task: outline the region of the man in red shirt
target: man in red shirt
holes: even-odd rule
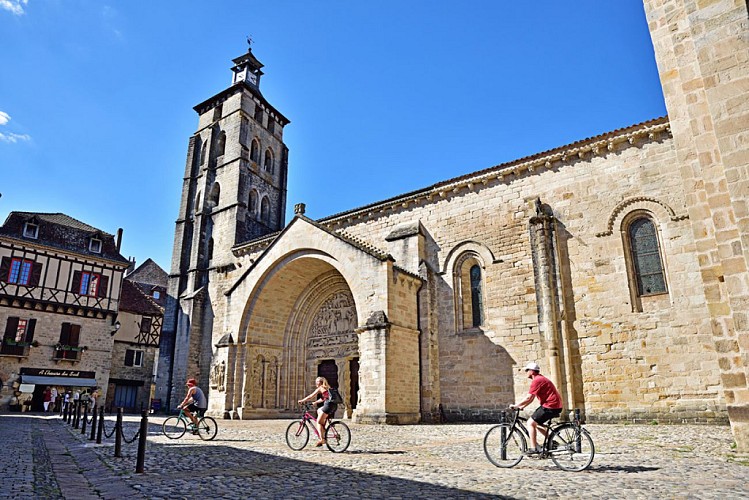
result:
[[[529,362],[524,369],[527,374],[528,378],[532,380],[528,394],[525,399],[516,405],[509,405],[513,409],[522,409],[531,403],[536,396],[539,399],[540,405],[535,411],[529,420],[531,447],[527,453],[536,454],[542,450],[537,443],[537,430],[546,436],[547,432],[544,427],[538,427],[539,424],[543,424],[555,417],[560,416],[562,409],[562,402],[560,394],[552,382],[547,378],[540,374],[540,368],[538,364],[534,362]]]

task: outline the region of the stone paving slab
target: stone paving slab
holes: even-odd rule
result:
[[[337,454],[310,444],[299,453],[288,448],[283,437],[290,420],[219,421],[220,431],[215,441],[206,442],[191,434],[177,440],[169,440],[160,432],[161,417],[150,418],[144,475],[134,473],[138,442],[123,445],[123,458],[114,458],[112,441],[97,446],[58,418],[38,417],[21,422],[0,414],[0,441],[9,452],[0,457],[0,467],[13,473],[15,489],[0,498],[121,498],[126,496],[161,499],[194,498],[303,498],[320,497],[357,498],[542,498],[571,497],[594,498],[749,498],[749,457],[731,451],[733,440],[728,426],[587,425],[597,447],[596,457],[588,472],[567,472],[557,469],[550,460],[526,459],[513,469],[497,469],[483,455],[482,438],[491,425],[466,424],[397,426],[372,426],[349,423],[353,440],[348,452]],[[55,472],[58,496],[41,495],[29,482],[43,470],[27,459],[35,434],[42,433],[52,461],[61,461]],[[138,431],[139,417],[126,417],[124,433],[129,440]],[[69,452],[68,460],[57,454],[56,442]],[[72,492],[59,484],[84,484]],[[113,418],[108,419],[106,429],[112,429]],[[65,468],[72,463],[78,468]]]

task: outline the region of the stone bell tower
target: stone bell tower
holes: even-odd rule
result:
[[[233,60],[231,86],[194,107],[199,116],[197,130],[189,140],[179,213],[176,223],[169,286],[169,295],[161,341],[156,397],[169,402],[171,408],[179,400],[186,378],[196,377],[202,387],[207,387],[212,348],[211,339],[213,316],[210,297],[212,276],[234,269],[233,246],[279,230],[284,226],[287,189],[288,150],[283,141],[283,129],[290,121],[267,101],[259,89],[263,66],[249,47],[247,52]]]

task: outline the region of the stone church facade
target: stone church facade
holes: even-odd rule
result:
[[[241,419],[288,415],[321,373],[340,387],[347,401],[345,413],[359,422],[410,423],[440,419],[488,419],[527,392],[528,383],[520,369],[528,361],[537,361],[561,391],[566,409],[583,408],[590,421],[730,422],[740,448],[749,448],[749,319],[749,211],[747,204],[749,37],[747,7],[744,1],[644,0],[669,115],[587,139],[318,220],[306,218],[302,203],[284,228],[288,155],[282,129],[290,122],[264,98],[259,89],[262,65],[250,51],[234,61],[232,86],[197,106],[199,130],[190,138],[161,345],[156,397],[174,404],[183,396],[185,379],[195,376],[208,390],[211,413]]]

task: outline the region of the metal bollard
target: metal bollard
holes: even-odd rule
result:
[[[64,408],[63,409],[63,422],[66,422],[67,424],[68,418],[68,405],[67,403],[63,403]]]
[[[121,452],[122,442],[122,432],[123,414],[123,410],[120,406],[117,410],[116,424],[115,429],[115,439],[114,456],[118,458],[122,456]]]
[[[96,443],[101,445],[102,441],[102,437],[104,425],[104,411],[103,407],[101,407],[99,413],[99,420],[98,425]]]
[[[86,434],[87,417],[88,413],[88,402],[84,402],[83,415],[83,419],[81,425],[81,434],[84,435]]]
[[[139,436],[138,449],[137,456],[136,469],[136,473],[143,473],[144,471],[145,453],[148,428],[148,419],[146,410],[142,410],[141,414],[142,414]]]
[[[95,404],[92,410],[92,416],[91,433],[89,439],[89,440],[93,441],[95,439],[97,426],[97,412],[98,408]]]
[[[76,400],[74,404],[75,408],[75,413],[73,427],[76,429],[80,428],[79,427],[81,411],[81,404],[80,400]]]

